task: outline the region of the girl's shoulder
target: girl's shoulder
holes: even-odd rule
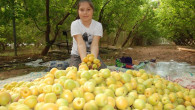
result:
[[[71,24],[72,25],[78,25],[80,21],[80,19],[78,19],[74,20]]]
[[[96,25],[97,24],[101,25],[101,23],[93,19],[92,18],[92,23],[93,21]]]
[[[103,25],[99,22],[93,19],[92,20],[92,21],[95,27],[96,26],[101,26]]]

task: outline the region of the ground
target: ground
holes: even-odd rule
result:
[[[172,45],[163,45],[159,46],[144,46],[146,47],[140,46],[132,47],[128,48],[124,48],[122,49],[111,46],[103,47],[100,48],[100,55],[104,62],[108,65],[115,65],[115,59],[123,56],[128,57],[126,56],[132,57],[133,61],[133,64],[138,64],[139,62],[154,59],[158,62],[159,61],[168,61],[173,60],[179,62],[186,62],[192,65],[195,65],[195,52],[193,48],[191,47],[187,47]],[[47,67],[33,67],[25,66],[24,63],[26,62],[33,61],[37,59],[43,59],[44,62],[55,60],[65,60],[69,58],[70,57],[68,53],[66,52],[61,51],[57,50],[51,50],[48,54],[48,56],[40,56],[39,54],[35,54],[27,53],[16,57],[0,56],[0,80],[25,74],[32,72],[36,72],[44,70]],[[191,49],[193,51],[183,50],[179,50],[179,48]]]

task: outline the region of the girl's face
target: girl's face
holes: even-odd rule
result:
[[[93,9],[89,4],[88,2],[84,2],[80,3],[79,7],[78,12],[80,19],[84,22],[90,22],[92,19],[93,13]]]

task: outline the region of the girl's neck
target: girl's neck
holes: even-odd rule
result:
[[[83,21],[81,20],[82,24],[86,27],[89,28],[92,21],[93,20],[87,21]]]

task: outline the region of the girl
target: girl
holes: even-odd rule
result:
[[[104,64],[99,56],[99,42],[101,37],[103,37],[103,33],[102,24],[92,19],[93,15],[94,8],[92,2],[89,0],[80,0],[78,7],[78,11],[79,19],[76,20],[72,22],[71,27],[71,35],[73,38],[73,44],[71,52],[70,66],[74,66],[78,68],[79,64],[80,64],[84,57],[86,57],[88,53],[94,54],[95,58],[98,58],[101,62],[101,64],[100,69],[105,68],[106,68],[106,65]]]

